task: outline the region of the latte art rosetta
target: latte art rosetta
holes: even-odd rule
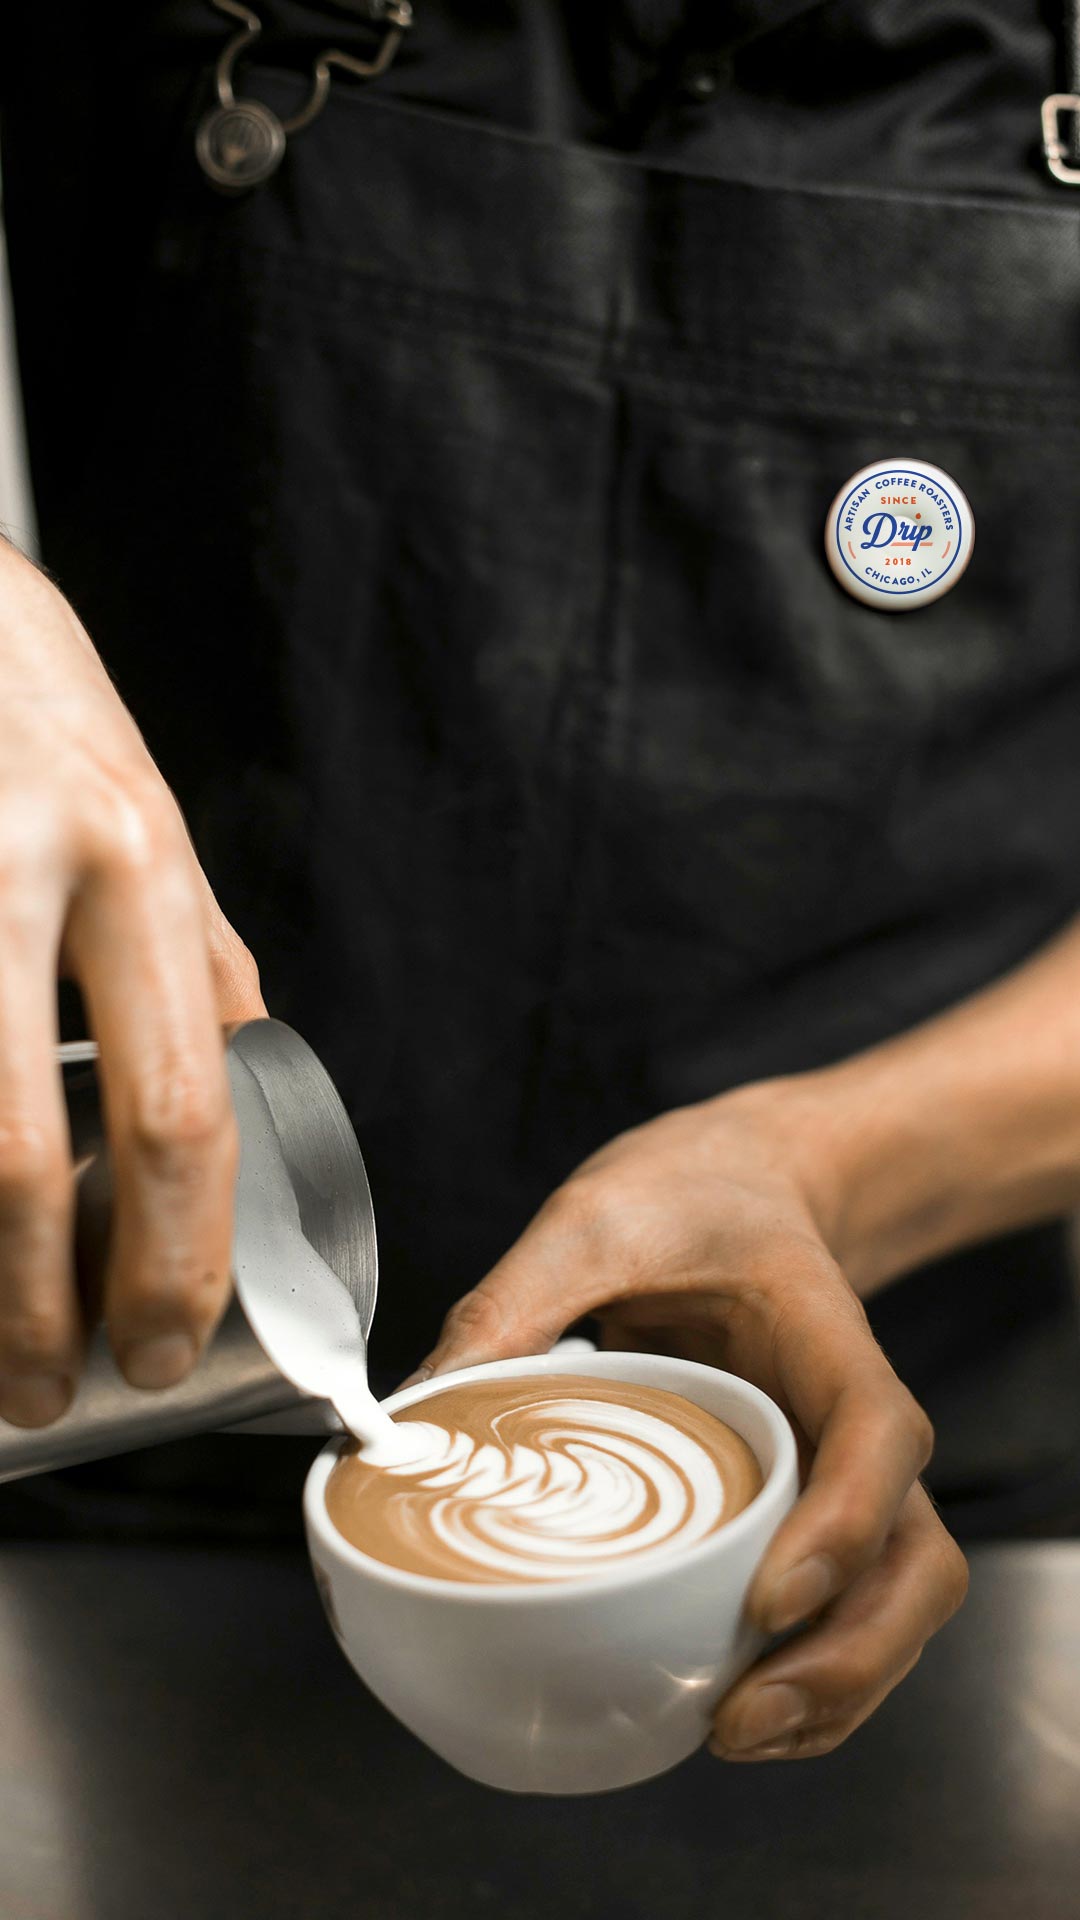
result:
[[[749,1503],[762,1484],[756,1458],[740,1436],[686,1399],[657,1389],[568,1375],[470,1383],[448,1388],[398,1417],[410,1441],[411,1456],[381,1467],[366,1464],[362,1452],[347,1454],[332,1474],[326,1497],[330,1518],[347,1539],[372,1556],[408,1570],[469,1582],[545,1582],[594,1575],[641,1553],[700,1542]]]

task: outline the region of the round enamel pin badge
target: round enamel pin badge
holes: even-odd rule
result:
[[[956,482],[940,468],[925,461],[888,460],[867,465],[848,480],[834,499],[826,522],[825,543],[828,562],[841,585],[856,598],[873,607],[894,612],[910,610],[939,598],[954,586],[967,567],[973,547],[974,525],[970,505]]]

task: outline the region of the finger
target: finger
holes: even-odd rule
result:
[[[105,1288],[105,1315],[119,1364],[132,1385],[169,1386],[186,1374],[223,1310],[228,1291],[237,1143],[197,882],[178,816],[152,808],[129,819],[121,845],[90,873],[73,907],[67,939],[98,1043],[116,1196]]]
[[[825,1251],[790,1243],[769,1252],[769,1272],[783,1272],[783,1288],[761,1284],[766,1275],[760,1266],[724,1339],[730,1365],[758,1379],[784,1402],[794,1422],[801,1455],[809,1459],[805,1492],[765,1555],[749,1597],[750,1614],[768,1631],[781,1631],[812,1616],[880,1554],[904,1498],[929,1457],[933,1436],[923,1413],[893,1373],[871,1333],[863,1311]],[[690,1358],[714,1357],[697,1347],[711,1314],[713,1356],[718,1332],[729,1320],[707,1296],[647,1296],[620,1302],[613,1316],[620,1338],[647,1337],[666,1306],[668,1322],[659,1344]]]
[[[81,1356],[82,1330],[72,1267],[73,1186],[68,1129],[56,1056],[55,982],[59,939],[59,908],[15,911],[10,905],[0,932],[0,1417],[18,1426],[39,1427],[53,1422],[69,1405]],[[31,898],[34,884],[12,885],[12,900]]]
[[[801,1498],[774,1538],[755,1577],[748,1604],[751,1615],[766,1631],[779,1632],[808,1619],[879,1556],[906,1495],[931,1456],[934,1435],[927,1417],[892,1370],[873,1337],[861,1307],[839,1276],[836,1281],[796,1274],[773,1326],[772,1358],[777,1388],[801,1429],[815,1445],[813,1463]]]
[[[904,1496],[928,1460],[933,1436],[923,1413],[893,1373],[870,1331],[865,1314],[825,1249],[792,1239],[771,1247],[744,1278],[742,1294],[644,1296],[620,1301],[612,1316],[620,1333],[644,1334],[667,1318],[660,1345],[688,1357],[715,1361],[719,1343],[725,1362],[766,1387],[789,1411],[807,1470],[807,1490],[765,1556],[751,1595],[751,1611],[768,1630],[779,1631],[809,1617],[879,1554]]]
[[[237,1025],[252,1019],[267,1018],[268,1011],[262,995],[258,967],[254,957],[224,915],[201,868],[195,862],[203,905],[203,916],[219,1022],[223,1027]]]
[[[446,1317],[436,1347],[407,1384],[485,1361],[548,1352],[567,1327],[607,1297],[611,1285],[602,1259],[602,1236],[583,1230],[582,1218],[555,1196],[543,1208],[516,1243],[477,1287],[457,1301]]]
[[[962,1554],[942,1525],[921,1485],[908,1494],[895,1530],[878,1562],[861,1575],[811,1628],[752,1669],[721,1703],[715,1721],[713,1749],[728,1758],[803,1757],[830,1751],[864,1721],[916,1663],[927,1640],[957,1611],[967,1590],[967,1568]]]

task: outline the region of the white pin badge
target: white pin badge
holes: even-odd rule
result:
[[[834,499],[826,522],[825,545],[829,564],[841,585],[856,598],[873,607],[894,612],[912,610],[944,595],[957,583],[969,563],[974,543],[974,522],[969,502],[956,482],[940,468],[926,461],[886,460],[867,465],[848,480]]]

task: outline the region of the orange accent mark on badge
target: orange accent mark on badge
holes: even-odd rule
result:
[[[946,545],[943,554],[943,561],[947,556],[951,546],[951,539]]]
[[[847,542],[848,551],[854,561],[857,558],[850,542]]]

